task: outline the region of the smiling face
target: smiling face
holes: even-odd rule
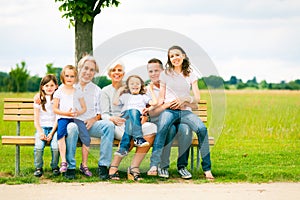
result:
[[[148,75],[150,79],[154,84],[159,82],[159,80],[160,74],[163,69],[162,69],[160,64],[158,63],[150,63],[147,65]]]
[[[76,80],[76,74],[74,70],[70,69],[66,69],[64,75],[64,84],[68,86],[73,86],[75,84]]]
[[[114,68],[110,69],[109,73],[108,74],[111,79],[113,83],[121,82],[124,76],[125,72],[124,73],[124,68],[120,65],[116,65]]]
[[[170,50],[168,55],[169,57],[169,59],[171,63],[175,68],[178,67],[182,67],[183,59],[185,58],[185,54],[184,54],[178,49],[174,49]]]
[[[140,79],[135,77],[131,77],[128,81],[128,85],[127,85],[129,90],[131,94],[139,94],[141,90],[142,84]]]
[[[42,90],[44,91],[45,95],[49,95],[49,96],[53,94],[57,88],[57,85],[53,82],[55,81],[51,80],[49,82],[42,86]]]
[[[83,83],[87,83],[91,82],[95,75],[96,71],[96,66],[95,62],[88,60],[84,63],[84,64],[82,68],[80,69],[79,78],[80,76],[80,81],[85,82]]]

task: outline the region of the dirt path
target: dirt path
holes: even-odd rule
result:
[[[259,199],[268,200],[283,200],[287,199],[292,200],[300,199],[300,183],[281,183],[259,184],[235,184],[216,184],[212,183],[206,184],[183,184],[179,183],[169,184],[116,184],[105,182],[101,182],[97,183],[49,183],[45,184],[5,185],[4,184],[0,185],[0,198],[5,200],[7,199],[30,200],[41,199],[50,200],[63,198],[64,199],[77,199],[84,200],[86,199],[109,200],[115,199],[120,200],[130,199],[131,200],[139,199],[144,200],[153,199],[162,200],[192,200],[207,199],[212,200],[216,199],[221,200],[261,200]]]

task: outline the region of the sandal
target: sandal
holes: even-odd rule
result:
[[[157,176],[158,175],[158,171],[156,166],[152,166],[147,173],[148,176]]]
[[[59,168],[60,173],[63,173],[67,171],[67,166],[68,166],[67,162],[62,162],[60,165],[60,170]]]
[[[214,181],[215,179],[210,170],[209,171],[205,171],[204,174],[205,179],[209,181]]]
[[[88,167],[83,167],[82,162],[80,165],[80,169],[79,169],[81,173],[88,177],[91,177],[92,175],[93,174],[89,171]]]
[[[140,172],[138,171],[133,171],[133,169],[140,169],[137,167],[129,167],[128,169],[127,176],[128,180],[130,180],[139,181],[143,179],[140,177]]]
[[[113,180],[120,180],[120,178],[118,170],[118,166],[110,166],[110,168],[116,168],[117,169],[113,174],[109,174],[108,177],[108,179]]]

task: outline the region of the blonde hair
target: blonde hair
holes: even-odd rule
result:
[[[61,72],[60,77],[60,79],[62,83],[65,83],[65,72],[67,69],[72,70],[74,71],[75,77],[76,78],[75,83],[79,82],[78,81],[78,72],[75,66],[71,65],[66,65]]]
[[[95,70],[98,74],[99,72],[99,67],[94,57],[90,55],[84,55],[86,56],[82,57],[78,63],[77,67],[79,72],[80,72],[84,65],[86,61],[89,61],[94,62],[95,66]]]

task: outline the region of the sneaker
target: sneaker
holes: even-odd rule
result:
[[[35,173],[34,171],[34,176],[39,177],[41,177],[43,174],[43,169],[41,168],[36,168]]]
[[[59,165],[61,166],[59,170],[62,174],[63,173],[67,171],[67,166],[68,166],[66,162],[63,162]]]
[[[182,179],[191,179],[192,178],[192,174],[184,167],[179,169],[178,170],[179,175],[180,174]]]
[[[125,150],[119,150],[121,149],[117,150],[114,154],[115,155],[122,157],[122,158],[128,155],[128,152]]]
[[[83,167],[82,163],[81,162],[80,167],[79,169],[81,173],[88,177],[91,177],[92,175],[93,174],[89,171],[88,167]]]
[[[146,141],[143,137],[139,137],[139,138],[134,139],[134,145],[138,147],[143,147],[151,145],[149,143],[149,142]]]
[[[58,167],[52,169],[52,173],[55,177],[56,176],[60,175],[60,172]]]
[[[71,179],[75,179],[75,169],[66,169],[68,170],[64,173],[62,174],[66,177],[64,178]]]
[[[158,168],[158,176],[162,178],[169,178],[169,173],[167,168]]]
[[[108,172],[109,174],[108,168],[105,166],[98,166],[98,174],[100,179],[103,180],[107,180],[109,177]]]

